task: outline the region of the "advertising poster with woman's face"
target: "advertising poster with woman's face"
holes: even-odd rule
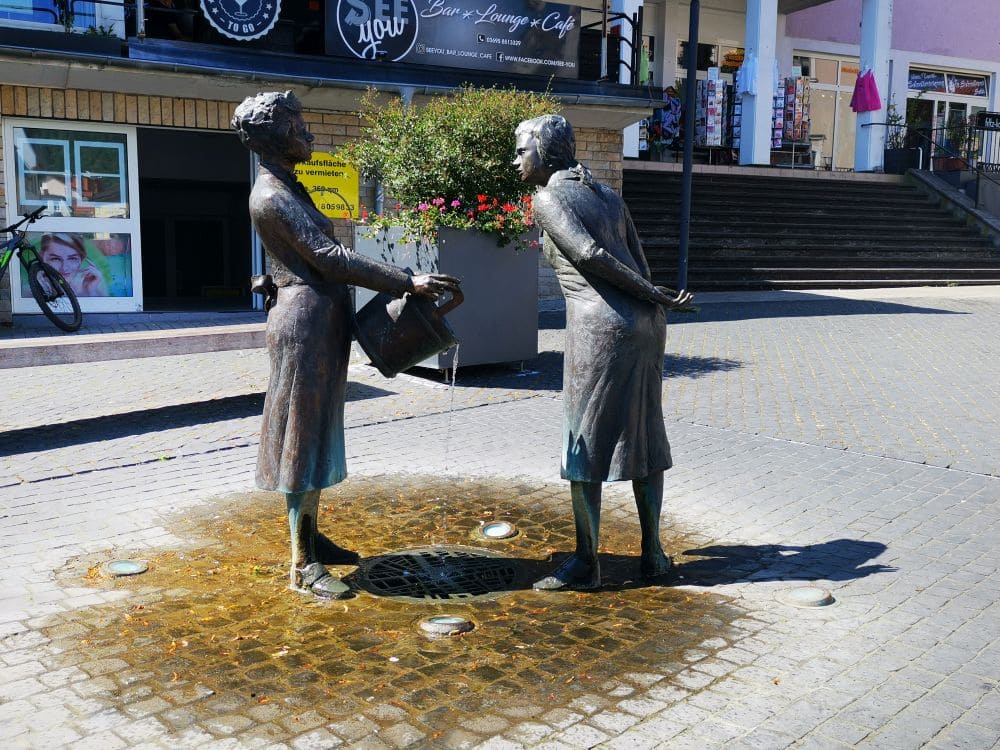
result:
[[[78,297],[131,297],[133,293],[130,236],[124,233],[29,233],[28,239],[38,252],[39,258],[64,276]],[[26,299],[31,297],[26,270],[22,266],[21,279],[21,296]]]

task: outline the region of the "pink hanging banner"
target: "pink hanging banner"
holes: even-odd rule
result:
[[[871,70],[867,69],[857,78],[854,91],[851,100],[851,109],[858,113],[880,110],[882,106],[881,99],[874,76]]]

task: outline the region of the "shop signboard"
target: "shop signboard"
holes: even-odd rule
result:
[[[530,75],[577,77],[580,7],[533,0],[337,0],[327,17],[326,54],[349,57]]]
[[[280,0],[260,0],[256,2],[247,2],[247,0],[201,0],[201,8],[205,18],[220,33],[229,38],[240,41],[251,41],[267,35],[275,25],[278,20],[281,9]]]
[[[357,169],[330,153],[316,151],[310,161],[296,165],[296,176],[309,192],[317,208],[327,217],[337,219],[360,218],[359,195],[359,178]]]
[[[987,96],[987,88],[985,76],[971,76],[948,74],[948,92],[952,94],[957,94],[983,97]]]
[[[908,87],[910,90],[931,92],[939,92],[944,93],[946,90],[944,73],[933,71],[916,70],[910,69],[908,79]]]
[[[977,113],[976,128],[989,131],[1000,131],[1000,112],[989,112],[983,111]]]

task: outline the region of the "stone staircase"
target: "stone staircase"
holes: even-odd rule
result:
[[[759,174],[759,170],[729,169],[694,173],[690,232],[688,289],[699,290],[897,287],[903,286],[1000,284],[1000,249],[901,178],[845,175],[808,177]],[[676,287],[681,172],[625,168],[622,194],[634,218],[655,282]]]

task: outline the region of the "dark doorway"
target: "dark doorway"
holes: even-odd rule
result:
[[[144,307],[148,310],[249,310],[253,306],[248,284],[252,266],[252,241],[247,203],[250,189],[250,155],[234,135],[146,128],[138,130],[139,170]]]

